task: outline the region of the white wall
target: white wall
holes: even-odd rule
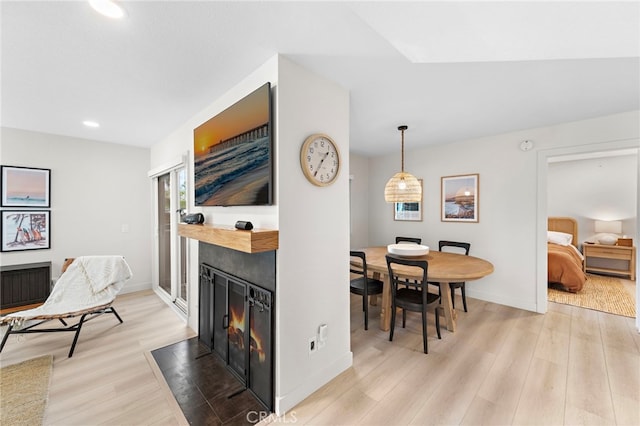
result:
[[[52,277],[58,277],[64,258],[86,255],[119,254],[125,256],[133,272],[133,276],[123,289],[123,293],[151,288],[151,256],[150,185],[146,174],[149,167],[149,150],[146,149],[8,128],[1,128],[0,158],[3,165],[21,166],[51,169],[51,249],[4,253],[0,254],[0,263],[6,265],[48,261],[52,261]],[[128,232],[122,232],[123,226],[128,227]]]
[[[386,181],[398,169],[400,153],[372,158],[369,164],[369,243],[373,245],[387,245],[398,234],[415,235],[423,238],[425,244],[435,248],[439,239],[461,240],[471,242],[471,254],[491,261],[495,267],[494,274],[467,284],[468,296],[533,311],[546,311],[546,302],[539,299],[538,294],[546,289],[539,289],[540,282],[546,283],[546,254],[538,248],[538,238],[546,228],[546,175],[544,186],[538,188],[538,154],[563,148],[569,153],[574,148],[595,145],[602,151],[609,145],[618,149],[618,141],[626,140],[628,145],[638,146],[639,130],[638,110],[628,113],[487,137],[450,144],[433,146],[418,150],[411,150],[411,130],[405,134],[405,146],[408,154],[405,158],[405,170],[424,180],[424,220],[420,222],[393,222],[390,205],[384,202],[383,191]],[[479,223],[440,222],[440,177],[447,176],[479,172]],[[520,142],[526,139],[534,140],[535,148],[527,153],[519,150]],[[543,204],[544,213],[538,214],[538,204]],[[544,216],[540,227],[538,216]],[[542,194],[543,201],[538,201],[538,194]]]
[[[594,227],[595,220],[622,220],[622,233],[637,241],[637,211],[638,161],[637,153],[624,155],[551,162],[548,168],[548,212],[550,216],[564,216],[576,218],[578,225],[578,245],[587,240],[595,241],[596,233]]]
[[[349,226],[349,97],[347,91],[335,84],[309,72],[285,58],[279,58],[278,114],[276,119],[278,130],[278,172],[280,249],[278,253],[278,314],[276,321],[278,337],[277,369],[280,379],[277,385],[278,413],[287,410],[351,365],[348,274]],[[341,156],[341,170],[336,182],[328,187],[317,187],[308,182],[302,173],[300,165],[300,148],[306,137],[314,133],[325,133],[332,137],[338,146]],[[316,334],[320,324],[328,324],[329,336],[327,344],[311,357],[308,353],[308,339]]]
[[[276,361],[275,376],[277,413],[283,413],[351,365],[349,324],[348,261],[349,230],[348,225],[349,105],[348,93],[337,85],[312,74],[290,61],[278,56],[274,57],[166,138],[151,148],[151,169],[159,168],[188,151],[189,167],[193,164],[193,129],[269,80],[272,85],[275,131],[274,205],[257,207],[193,207],[193,199],[189,200],[190,212],[201,211],[209,224],[232,225],[238,220],[249,220],[258,228],[279,229],[279,249],[277,253],[276,344]],[[315,132],[327,133],[337,142],[342,156],[343,168],[336,183],[323,189],[306,182],[299,165],[300,147],[306,137]],[[319,324],[328,324],[329,338],[325,347],[311,357],[308,352],[308,339],[316,334]],[[198,295],[197,242],[190,243],[190,295]],[[197,296],[189,299],[189,325],[197,331]],[[189,183],[193,189],[193,173],[190,169]]]
[[[369,235],[368,231],[369,223],[369,193],[368,189],[369,181],[369,158],[351,153],[349,167],[350,165],[349,174],[351,179],[350,186],[350,248],[355,250],[369,246]]]

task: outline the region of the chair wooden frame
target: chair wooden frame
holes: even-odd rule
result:
[[[365,330],[368,330],[368,312],[369,296],[380,294],[383,292],[383,282],[377,279],[369,278],[367,268],[365,253],[360,251],[350,251],[350,256],[353,257],[359,258],[362,263],[362,266],[356,266],[352,263],[350,263],[350,272],[359,275],[363,275],[361,277],[350,280],[350,292],[354,294],[361,295],[363,300],[363,306]]]
[[[403,329],[406,325],[406,310],[421,312],[422,317],[423,347],[424,353],[428,354],[427,323],[427,306],[433,304],[440,300],[440,296],[432,293],[428,292],[427,278],[428,264],[427,260],[415,260],[386,255],[387,264],[391,289],[391,317],[389,341],[393,341],[395,325],[395,320],[397,308],[401,308],[403,317]],[[396,270],[393,265],[417,267],[422,269],[422,278],[416,284],[417,288],[410,288],[405,286],[405,278],[402,273]],[[439,307],[434,308],[435,318],[435,322],[438,339],[441,339],[441,334],[439,316]]]

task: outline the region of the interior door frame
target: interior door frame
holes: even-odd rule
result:
[[[536,313],[546,313],[548,308],[547,291],[547,218],[548,214],[547,197],[548,173],[548,162],[550,158],[566,155],[592,153],[628,149],[635,149],[638,160],[637,173],[640,178],[640,139],[635,138],[622,140],[574,146],[539,150],[537,154],[537,178],[536,245],[537,262],[536,277]],[[640,231],[640,185],[637,185],[636,216],[636,229]],[[636,278],[636,312],[640,312],[640,287]],[[640,316],[636,315],[635,321],[636,329],[640,332]],[[636,257],[636,270],[640,270],[640,256]]]

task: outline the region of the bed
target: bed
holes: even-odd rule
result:
[[[577,292],[581,290],[586,280],[586,276],[583,270],[583,265],[584,259],[577,247],[578,236],[577,229],[577,223],[575,219],[567,217],[548,217],[548,233],[547,237],[548,255],[548,284],[555,287],[559,284],[566,290],[572,292]]]

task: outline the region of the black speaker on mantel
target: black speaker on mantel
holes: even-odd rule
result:
[[[235,225],[235,228],[242,230],[252,230],[253,228],[253,226],[251,222],[245,221],[237,221]]]
[[[204,223],[204,215],[201,213],[195,213],[193,214],[186,214],[182,216],[181,215],[181,220],[183,223],[190,224],[200,224]]]

